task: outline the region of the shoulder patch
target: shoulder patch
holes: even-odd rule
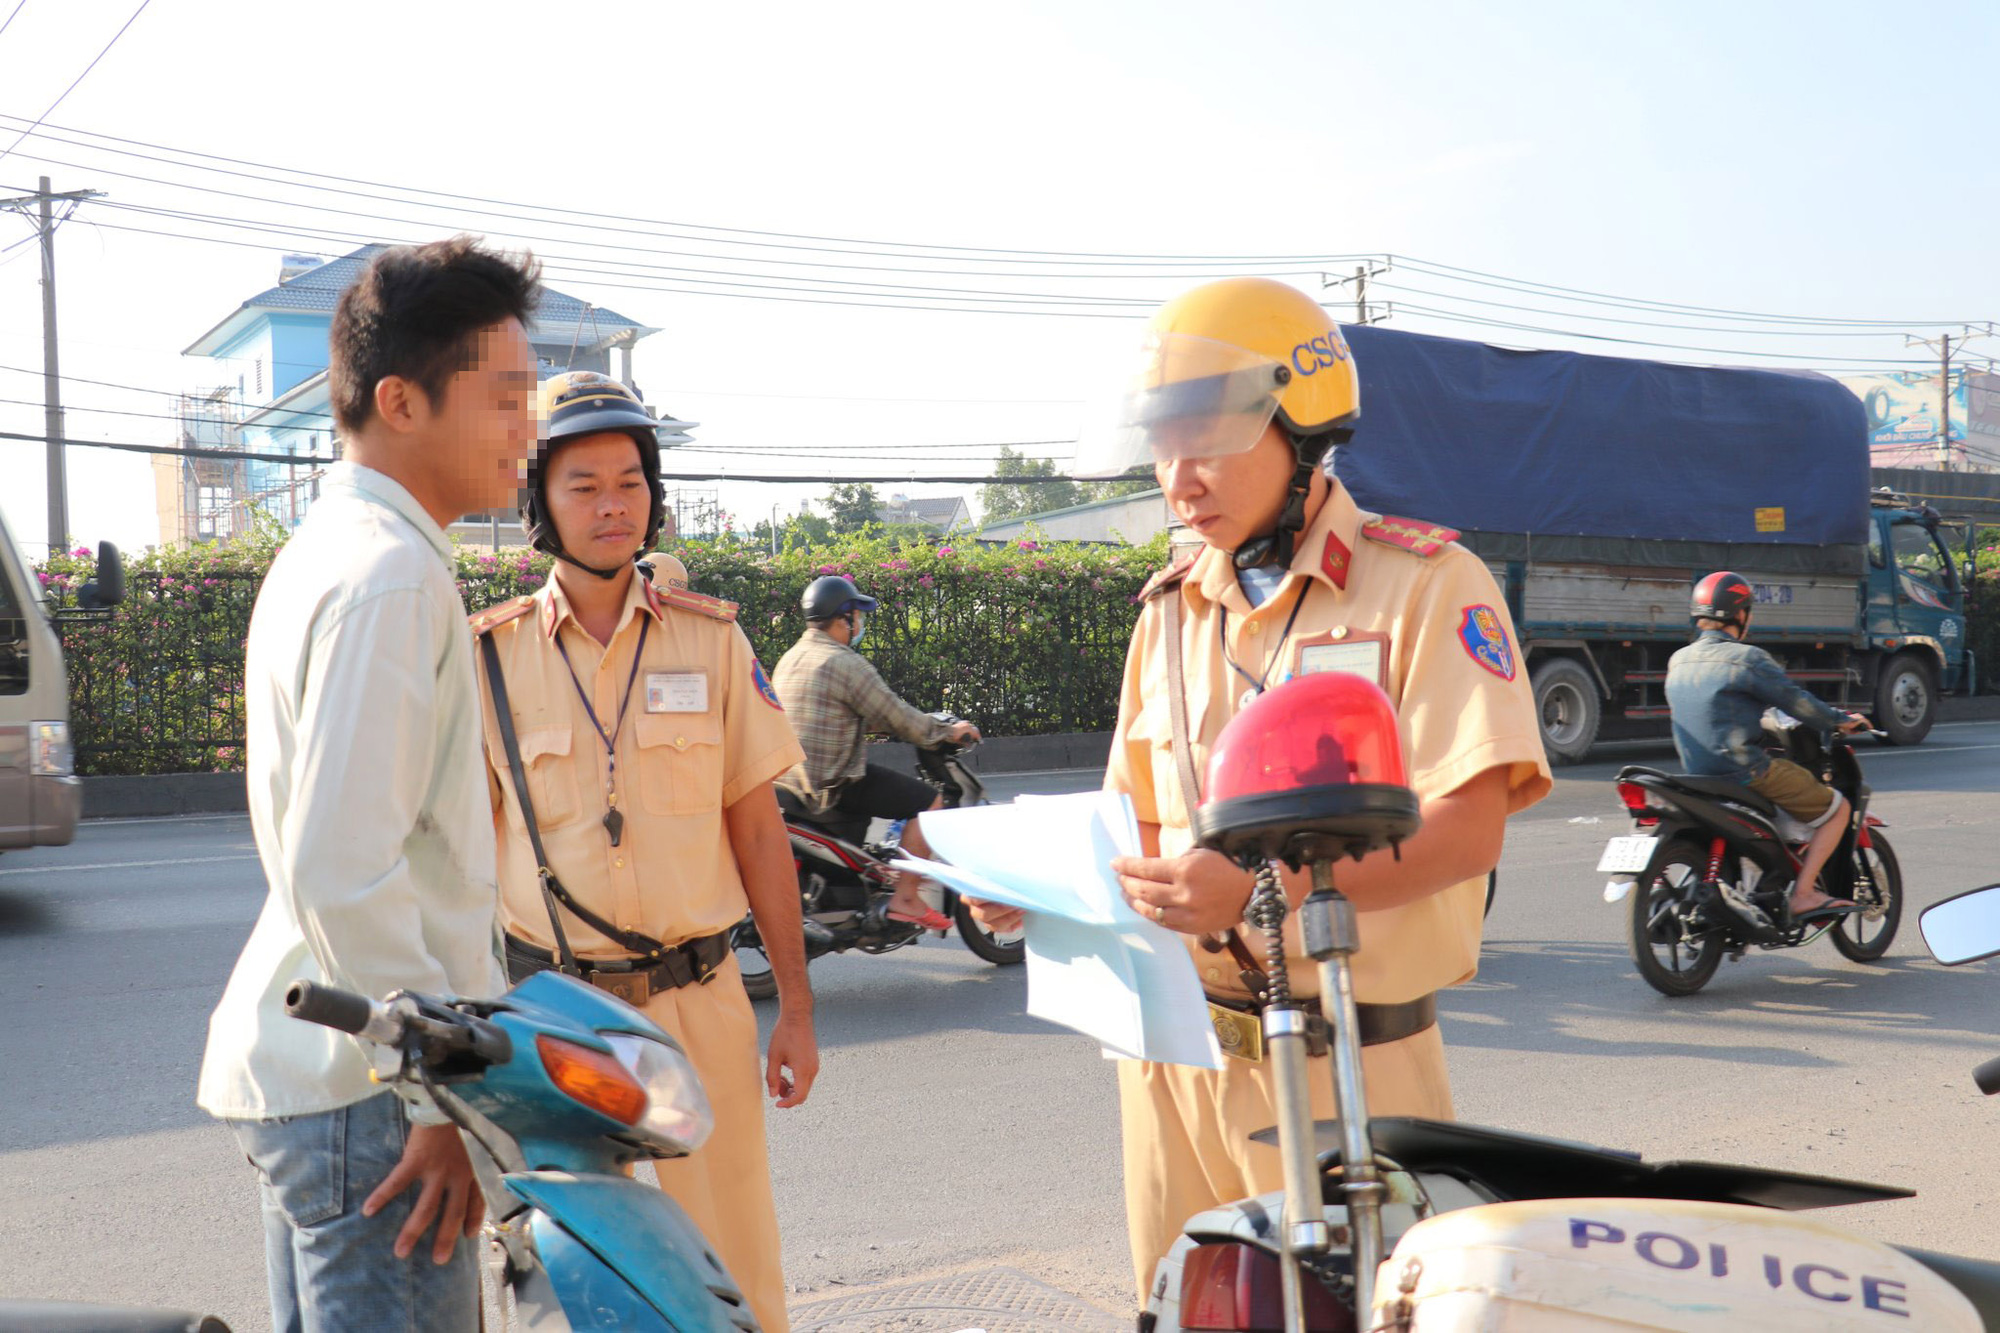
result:
[[[649,596],[660,606],[673,607],[700,613],[718,621],[735,622],[738,612],[738,604],[725,600],[670,586],[662,587],[656,583],[648,583]]]
[[[1461,536],[1457,530],[1416,520],[1383,515],[1361,527],[1362,535],[1374,541],[1404,549],[1423,557],[1435,555]]]
[[[1515,653],[1500,616],[1492,607],[1481,604],[1463,608],[1458,634],[1467,654],[1482,668],[1505,681],[1512,682],[1516,677],[1516,662]]]
[[[503,624],[507,623],[527,614],[534,607],[534,599],[529,596],[521,596],[485,609],[468,616],[468,623],[475,637],[482,635]]]
[[[781,712],[785,711],[783,705],[760,662],[753,654],[752,660],[753,674],[753,682],[763,700],[773,708]]]
[[[1186,576],[1198,558],[1200,553],[1195,551],[1154,574],[1142,588],[1139,595],[1141,600],[1149,599],[1159,592],[1179,584]]]

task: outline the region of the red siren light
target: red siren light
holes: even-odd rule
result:
[[[1244,863],[1279,858],[1292,864],[1366,853],[1402,841],[1419,827],[1417,798],[1408,787],[1395,711],[1387,696],[1370,681],[1349,673],[1327,672],[1297,677],[1257,697],[1225,726],[1209,757],[1205,801],[1194,821],[1200,843]]]

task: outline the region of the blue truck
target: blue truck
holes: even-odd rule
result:
[[[1934,724],[1940,695],[1974,679],[1966,644],[1966,571],[1949,527],[1933,509],[1871,488],[1865,407],[1847,387],[1816,373],[1681,365],[1553,351],[1521,351],[1370,326],[1347,329],[1362,383],[1362,412],[1351,441],[1336,451],[1333,468],[1364,508],[1452,526],[1493,571],[1516,623],[1548,753],[1555,763],[1578,761],[1595,741],[1664,732],[1666,658],[1689,639],[1688,592],[1702,574],[1727,567],[1747,576],[1758,592],[1753,640],[1776,655],[1794,678],[1831,702],[1869,714],[1897,745],[1919,743]]]

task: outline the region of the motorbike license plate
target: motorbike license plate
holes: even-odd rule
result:
[[[1610,839],[1597,867],[1598,873],[1635,874],[1644,870],[1650,862],[1657,840],[1651,835],[1630,835]]]

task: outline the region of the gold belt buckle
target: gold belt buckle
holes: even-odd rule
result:
[[[1225,1055],[1250,1062],[1261,1062],[1263,1055],[1263,1036],[1260,1017],[1253,1013],[1243,1013],[1211,1003],[1206,1006],[1221,1049]]]
[[[651,995],[650,973],[645,971],[614,972],[592,969],[589,978],[591,984],[605,991],[635,1008],[642,1008],[647,1002]]]

